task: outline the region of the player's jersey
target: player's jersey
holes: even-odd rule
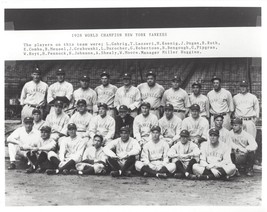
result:
[[[179,90],[173,90],[175,89],[171,88],[167,90],[166,90],[163,95],[161,103],[162,106],[164,106],[167,104],[172,104],[174,108],[174,110],[186,110],[186,108],[190,107],[190,104],[188,95],[186,91],[181,88],[177,89]]]
[[[56,149],[56,142],[55,140],[51,138],[44,140],[41,138],[39,140],[39,144],[38,146],[39,150],[47,152],[51,151],[55,151]]]
[[[85,114],[80,114],[79,112],[75,112],[71,117],[69,121],[69,123],[73,123],[75,124],[77,128],[77,132],[84,132],[89,131],[89,125],[91,120],[93,116],[88,112],[83,113]]]
[[[253,136],[246,132],[247,131],[241,130],[243,131],[239,134],[233,132],[233,130],[230,131],[230,136],[232,140],[232,148],[235,149],[239,146],[243,148],[245,148],[250,151],[255,151],[258,147],[258,146]]]
[[[150,114],[146,117],[145,117],[141,114],[135,117],[133,124],[133,133],[135,138],[139,141],[140,141],[142,137],[148,137],[150,134],[152,126],[157,125],[158,125],[158,120],[156,115],[149,113]]]
[[[230,149],[231,147],[232,140],[231,138],[230,131],[223,127],[219,130],[219,142],[221,142],[228,146]]]
[[[194,137],[199,136],[207,139],[207,136],[209,128],[209,124],[206,118],[200,117],[197,119],[195,119],[191,117],[188,117],[184,119],[182,123],[182,130],[188,130],[190,134],[190,137]]]
[[[178,117],[176,115],[172,115],[174,116],[169,120],[164,115],[159,121],[159,125],[161,129],[161,134],[162,134],[164,138],[170,138],[174,141],[178,140],[180,136],[180,132],[182,127],[182,120]]]
[[[37,130],[39,130],[43,127],[41,126],[44,126],[45,122],[44,120],[40,120],[38,123],[34,121],[34,123],[33,128]]]
[[[153,87],[149,87],[147,83],[143,83],[139,85],[136,87],[140,90],[142,102],[143,101],[150,103],[151,107],[152,108],[156,109],[160,106],[161,102],[161,99],[163,95],[164,91],[164,90],[163,86],[162,86],[157,83]]]
[[[93,138],[95,134],[99,134],[103,136],[105,140],[106,139],[113,139],[115,132],[115,121],[111,116],[107,115],[103,118],[99,115],[93,117],[89,126],[89,134],[91,138]]]
[[[118,110],[120,105],[125,105],[132,110],[139,108],[139,107],[141,103],[141,97],[139,89],[133,86],[132,86],[128,89],[125,88],[125,86],[123,86],[119,88],[118,89],[116,92],[114,101],[114,105]]]
[[[189,97],[190,105],[197,104],[200,106],[200,116],[205,116],[209,117],[209,101],[207,97],[208,96],[206,96],[202,94],[201,94],[197,96],[196,97],[193,93],[189,95]]]
[[[55,99],[57,96],[64,97],[64,96],[70,101],[71,101],[73,92],[73,85],[70,83],[65,81],[61,83],[59,82],[57,82],[49,86],[48,90],[47,101],[48,103]]]
[[[46,118],[45,125],[51,127],[52,131],[51,131],[52,133],[57,132],[62,132],[64,135],[64,129],[67,125],[69,121],[69,116],[63,112],[62,113],[58,115],[55,113],[50,113]]]
[[[109,84],[106,86],[100,85],[95,88],[95,92],[97,93],[97,100],[98,102],[107,104],[109,108],[113,108],[114,106],[114,102],[115,94],[118,88],[115,85]]]
[[[169,146],[168,143],[161,139],[159,142],[155,143],[152,140],[145,144],[142,151],[141,156],[141,161],[145,163],[145,164],[149,164],[150,162],[157,161],[162,161],[166,163],[166,165],[169,161],[168,156],[167,154],[169,150]]]
[[[105,163],[106,163],[107,157],[108,156],[104,153],[103,148],[104,147],[99,147],[101,148],[97,149],[93,146],[87,146],[87,147],[84,152],[82,159],[82,161],[87,159],[95,161],[101,161]]]
[[[259,117],[259,102],[256,96],[250,93],[243,94],[239,93],[233,97],[233,100],[235,108],[235,116],[238,117],[244,118],[247,117]]]
[[[222,89],[218,92],[214,91],[216,90],[211,90],[207,95],[208,98],[210,103],[210,113],[215,114],[225,113],[232,112],[234,109],[233,101],[231,93],[227,90],[223,88],[220,88]]]
[[[73,99],[75,102],[75,107],[77,102],[77,101],[81,99],[84,99],[86,101],[87,105],[87,109],[89,110],[93,110],[93,106],[96,105],[97,101],[97,95],[95,91],[93,89],[89,88],[85,90],[81,88],[80,88],[76,90],[75,90],[73,94]]]
[[[31,81],[29,82],[28,82],[24,85],[21,93],[20,102],[21,105],[28,104],[33,105],[37,105],[44,101],[45,101],[46,96],[48,88],[48,85],[44,82],[40,81],[39,83],[36,83],[32,81]]]

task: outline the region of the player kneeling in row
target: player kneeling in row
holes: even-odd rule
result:
[[[121,137],[114,140],[109,143],[104,149],[105,154],[108,156],[108,162],[112,169],[111,174],[112,177],[117,177],[122,175],[127,176],[131,176],[132,172],[132,170],[136,161],[136,156],[140,154],[141,149],[140,144],[139,146],[138,141],[131,137],[130,136],[130,129],[127,127],[122,127],[120,131],[120,135]]]
[[[173,162],[167,165],[167,166],[169,170],[174,170],[170,172],[175,172],[174,177],[178,179],[182,178],[193,179],[197,179],[197,175],[193,175],[192,168],[192,167],[199,159],[200,151],[198,147],[194,142],[190,140],[190,135],[188,131],[186,130],[182,130],[180,134],[180,138],[176,144],[172,146],[168,153],[169,159],[170,157],[172,161]]]
[[[223,143],[219,143],[219,130],[213,128],[209,130],[209,139],[208,141],[203,143],[201,147],[200,162],[199,164],[194,164],[193,167],[193,173],[197,175],[199,179],[228,179],[235,174],[236,170],[236,166],[232,163],[230,155],[230,150],[228,146]]]
[[[75,124],[71,123],[69,123],[67,128],[69,137],[66,137],[62,138],[61,144],[60,146],[59,155],[52,151],[51,150],[48,154],[48,158],[51,162],[55,168],[56,169],[49,169],[45,172],[48,174],[57,174],[61,173],[64,174],[68,174],[70,169],[75,169],[75,164],[81,161],[82,157],[86,144],[85,140],[80,137],[76,135],[77,128]]]
[[[167,178],[168,175],[171,175],[170,171],[172,171],[171,169],[169,172],[167,165],[169,161],[169,159],[167,155],[169,149],[169,145],[168,144],[164,139],[160,139],[160,136],[161,130],[159,126],[152,126],[151,131],[152,137],[150,141],[144,145],[141,155],[141,161],[136,161],[135,166],[136,170],[140,172],[146,177],[151,176],[155,176],[159,178]]]

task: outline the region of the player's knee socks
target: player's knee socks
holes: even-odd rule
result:
[[[121,170],[122,170],[122,172],[130,170],[134,167],[135,161],[136,161],[135,156],[132,156],[128,158],[125,163]]]
[[[43,152],[41,152],[37,160],[37,164],[41,164],[46,161],[48,160],[47,157],[47,153]]]
[[[92,167],[86,166],[88,167],[85,167],[83,171],[82,171],[84,175],[90,175],[95,174],[94,168]]]
[[[175,163],[176,167],[176,172],[180,173],[185,174],[186,171],[182,163],[180,162],[182,161],[178,161]]]
[[[168,169],[164,166],[157,172],[160,173],[165,173],[168,175],[166,176],[171,176],[171,174]]]
[[[189,162],[189,163],[185,171],[191,174],[193,173],[192,168],[195,163],[196,163],[198,162],[194,159],[191,159]]]
[[[245,160],[247,160],[246,164],[247,168],[252,168],[254,164],[255,160],[255,153],[253,152],[248,152],[247,155],[247,159]]]
[[[113,170],[117,171],[121,170],[121,168],[117,161],[116,160],[109,157],[108,159],[108,163],[109,163],[112,169]]]
[[[141,169],[142,174],[143,173],[146,172],[153,176],[156,176],[157,172],[156,171],[151,169],[150,167],[146,165],[147,166],[143,166]]]
[[[26,155],[29,161],[34,165],[36,165],[37,161],[37,157],[35,153],[31,153],[30,151],[26,153]]]
[[[59,169],[59,171],[63,171],[65,169],[70,170],[71,169],[75,169],[75,161],[73,160],[71,160],[67,162],[64,166]]]
[[[207,169],[205,169],[202,175],[206,175],[210,178],[208,179],[215,179],[215,177],[211,171]]]
[[[217,170],[221,173],[221,177],[225,177],[227,174],[223,168],[217,168]]]
[[[55,167],[53,168],[58,168],[59,164],[60,164],[60,160],[57,158],[53,156],[51,158],[50,156],[50,160],[51,164]]]

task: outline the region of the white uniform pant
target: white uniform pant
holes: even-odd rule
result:
[[[140,172],[143,166],[147,165],[153,170],[158,171],[163,167],[165,166],[168,170],[168,171],[172,173],[174,172],[176,167],[174,167],[168,164],[163,161],[153,161],[147,164],[141,161],[136,161],[135,166],[136,170],[139,172]]]
[[[232,164],[226,164],[221,166],[221,168],[223,168],[227,175],[227,176],[231,176],[235,175],[236,170],[236,166],[235,165],[231,163]],[[202,175],[205,169],[205,167],[200,164],[196,163],[195,165],[194,163],[192,170],[193,168],[193,173],[196,175]]]
[[[105,166],[104,165],[100,163],[96,163],[92,164],[80,162],[81,163],[77,163],[76,165],[76,169],[79,171],[83,171],[85,167],[90,166],[88,167],[93,167],[96,174],[98,174],[102,173],[103,170],[105,170]]]
[[[20,150],[20,149],[19,145],[14,144],[10,143],[8,143],[8,150],[9,152],[10,162],[15,162],[16,160],[16,156],[27,158],[26,154],[27,152],[28,151],[24,151]]]
[[[231,130],[231,120],[230,115],[228,112],[225,116],[224,114],[223,124],[222,126],[229,130]],[[214,119],[214,115],[211,115],[211,119],[210,123],[212,129],[213,128],[215,127]]]
[[[246,132],[250,134],[255,138],[256,138],[256,135],[257,131],[256,126],[254,120],[243,120],[243,128]]]

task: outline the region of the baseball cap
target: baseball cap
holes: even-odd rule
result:
[[[107,76],[105,77],[110,78],[110,74],[104,71],[104,72],[101,73],[100,77]]]
[[[175,75],[172,80],[172,81],[176,81],[181,82],[181,78],[179,76]]]
[[[33,123],[33,118],[31,117],[25,117],[23,121],[25,122],[23,123]]]
[[[62,69],[58,69],[56,73],[56,75],[65,75],[65,71]]]
[[[33,69],[32,73],[34,73],[41,74],[41,73],[40,69],[36,67],[36,68]]]
[[[190,135],[188,130],[183,130],[180,132],[180,136],[183,137],[189,137],[189,135]]]
[[[76,124],[72,123],[68,124],[67,128],[68,130],[73,129],[77,129]]]
[[[128,107],[124,105],[121,105],[119,108],[119,112],[121,112],[128,111]]]
[[[214,120],[216,120],[218,117],[222,117],[220,118],[224,119],[224,116],[221,114],[215,114],[214,116]]]
[[[56,100],[54,104],[55,106],[59,106],[63,107],[63,101],[59,100]]]
[[[167,103],[164,108],[164,110],[174,110],[174,108],[172,104],[168,103]]]
[[[156,131],[161,132],[161,128],[159,126],[155,125],[153,127],[152,125],[151,132]]]
[[[244,80],[242,82],[241,80],[240,87],[248,87],[248,82]]]
[[[129,73],[124,73],[123,75],[123,79],[131,79],[131,74]]]
[[[100,107],[104,107],[102,108],[108,109],[108,108],[107,104],[103,103],[98,103],[98,109]]]
[[[202,87],[201,83],[197,82],[193,82],[192,87],[197,86],[200,88]]]
[[[41,132],[44,131],[48,133],[51,133],[51,127],[47,126],[42,126],[42,128],[40,130]]]
[[[40,115],[41,114],[41,110],[36,108],[34,110],[33,108],[32,114],[38,113]]]
[[[151,107],[149,102],[142,102],[140,106],[140,107],[145,106],[149,108]]]
[[[219,136],[219,130],[218,130],[214,128],[213,128],[209,130],[209,135],[214,135]]]
[[[77,105],[81,104],[86,105],[87,104],[85,100],[84,99],[80,99],[77,101]]]
[[[243,124],[243,123],[242,119],[238,118],[234,118],[236,119],[232,119],[231,122],[232,126],[234,124]]]
[[[129,133],[130,131],[129,127],[123,126],[122,128],[121,126],[120,132],[125,131]]]
[[[151,76],[156,77],[156,73],[155,75],[154,71],[150,70],[152,71],[150,71],[146,73],[146,77]]]
[[[212,77],[211,82],[213,82],[215,80],[219,80],[221,83],[221,78],[217,77],[218,76],[213,76],[213,79]]]
[[[194,104],[190,106],[190,110],[195,110],[200,111],[200,106],[198,104]]]
[[[89,82],[90,81],[90,77],[86,75],[84,75],[80,77],[80,81],[85,81]]]

